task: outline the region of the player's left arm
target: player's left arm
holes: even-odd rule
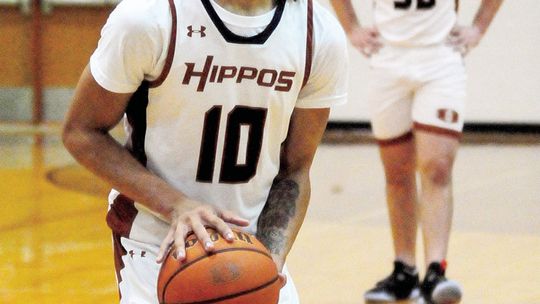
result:
[[[329,108],[310,109],[296,108],[292,115],[288,136],[282,146],[279,172],[274,180],[265,206],[259,218],[257,226],[257,236],[269,249],[280,271],[296,237],[306,213],[310,197],[310,169],[317,147],[320,142],[326,126],[330,110]]]
[[[466,27],[460,26],[456,26],[450,34],[449,39],[450,44],[452,45],[464,55],[468,53],[470,50],[478,45],[483,36],[487,31],[491,23],[499,9],[503,1],[504,0],[482,0],[481,4],[476,14],[472,25]]]
[[[315,3],[314,14],[313,64],[307,81],[300,91],[290,122],[287,137],[281,146],[280,169],[273,182],[266,204],[261,213],[257,225],[257,237],[269,248],[280,272],[305,217],[310,197],[310,170],[317,147],[321,140],[327,123],[331,107],[346,102],[348,78],[348,60],[347,39],[338,21],[327,11],[323,9]]]

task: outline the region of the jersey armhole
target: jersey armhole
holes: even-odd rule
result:
[[[176,45],[177,29],[177,13],[175,5],[174,0],[168,0],[171,12],[172,22],[172,26],[168,49],[165,63],[162,71],[159,77],[154,80],[149,82],[149,88],[155,88],[159,86],[163,83],[167,76],[170,70],[173,61],[175,50]]]
[[[306,55],[304,72],[304,76],[302,84],[302,89],[306,85],[310,77],[312,67],[313,57],[313,0],[308,0],[307,9],[307,24],[306,47]]]

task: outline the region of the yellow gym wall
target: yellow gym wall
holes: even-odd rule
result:
[[[24,16],[18,8],[6,7],[0,7],[0,87],[14,87],[31,86],[30,42],[31,32],[31,18]]]
[[[43,82],[44,86],[69,87],[75,86],[82,70],[87,63],[90,55],[97,45],[101,28],[104,24],[112,8],[99,8],[62,7],[53,9],[52,13],[42,16],[42,62]],[[31,48],[32,16],[23,14],[19,8],[0,8],[0,69],[1,73],[0,86],[5,87],[11,87],[30,86],[32,70],[31,63]]]
[[[96,46],[98,41],[101,27],[103,26],[112,8],[91,8],[63,7],[54,9],[51,14],[43,16],[43,35],[42,40],[43,44],[43,83],[45,87],[74,87],[83,69],[88,62],[89,58]]]

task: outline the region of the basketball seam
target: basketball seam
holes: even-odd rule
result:
[[[165,301],[165,294],[168,286],[175,277],[181,272],[190,266],[201,260],[209,257],[212,255],[224,252],[235,251],[250,251],[258,253],[263,255],[271,259],[273,258],[267,253],[263,251],[255,249],[247,248],[229,248],[225,249],[217,250],[209,254],[200,257],[186,264],[175,272],[174,274],[169,277],[163,288],[161,300]],[[207,302],[193,302],[191,303],[176,303],[179,304],[202,304]],[[216,300],[211,300],[214,301]]]

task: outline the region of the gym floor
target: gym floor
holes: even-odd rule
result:
[[[36,130],[21,128],[0,128],[0,231],[0,303],[117,303],[110,233],[105,223],[107,186],[77,165],[64,149],[59,139],[58,128]],[[454,173],[455,214],[450,247],[448,276],[460,282],[464,289],[464,304],[540,304],[540,158],[540,144],[473,144],[465,142],[459,152]],[[287,262],[304,304],[362,304],[362,293],[391,271],[392,249],[383,191],[383,176],[376,146],[370,143],[350,144],[324,144],[319,149],[312,172],[312,199],[307,217]],[[422,264],[422,248],[420,243],[418,262]]]

